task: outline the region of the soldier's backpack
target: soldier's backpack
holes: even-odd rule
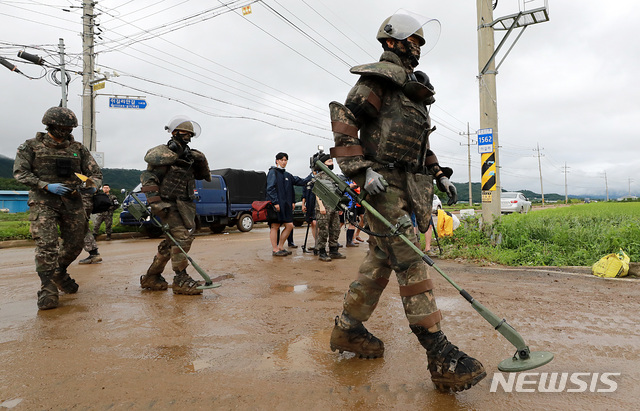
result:
[[[100,190],[98,190],[93,196],[93,206],[92,213],[96,214],[104,212],[109,210],[113,205],[111,200],[107,194]]]

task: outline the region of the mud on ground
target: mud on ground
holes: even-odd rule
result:
[[[441,268],[487,308],[513,325],[533,350],[552,351],[556,357],[550,364],[531,372],[589,373],[587,392],[561,392],[557,393],[489,391],[499,362],[515,353],[513,347],[469,306],[453,287],[432,270],[438,304],[444,315],[443,329],[451,341],[486,365],[488,377],[466,392],[445,395],[434,390],[426,370],[426,356],[407,325],[394,276],[366,327],[386,343],[384,359],[363,360],[330,351],[328,343],[334,317],[341,311],[341,302],[365,252],[365,247],[342,249],[349,259],[324,264],[298,248],[290,258],[272,257],[266,228],[256,228],[252,232],[197,236],[191,255],[212,277],[222,276],[222,287],[194,297],[140,290],[138,280],[152,260],[158,240],[131,238],[99,243],[103,264],[72,265],[69,271],[81,286],[78,294],[61,296],[61,308],[39,312],[35,306],[39,281],[34,271],[33,246],[0,249],[0,409],[208,409],[403,410],[426,409],[637,409],[640,396],[638,309],[640,292],[638,280],[602,280],[571,269],[553,270],[474,266],[450,261],[437,261]],[[616,392],[596,392],[606,387],[597,380],[591,393],[591,375],[615,372]],[[303,244],[305,232],[302,227],[295,232],[296,243]]]

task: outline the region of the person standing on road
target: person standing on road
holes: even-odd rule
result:
[[[308,241],[308,232],[311,231],[314,242],[314,248],[307,247],[308,251],[313,251],[316,256],[318,253],[316,248],[317,242],[317,231],[316,208],[316,195],[312,192],[313,186],[313,177],[318,173],[312,168],[310,175],[306,178],[310,181],[303,187],[302,210],[305,215],[305,220],[308,225],[306,241]]]
[[[97,238],[99,234],[100,228],[104,221],[105,227],[106,240],[111,241],[113,219],[113,215],[115,210],[119,207],[119,203],[117,197],[110,193],[110,188],[109,184],[103,184],[102,190],[108,197],[112,205],[110,206],[108,210],[100,213],[94,214],[93,221],[93,236]]]
[[[320,198],[316,196],[316,216],[318,231],[316,248],[318,251],[318,257],[320,261],[330,262],[333,259],[345,259],[346,257],[338,251],[338,239],[340,232],[340,224],[339,211],[326,207]],[[315,177],[315,184],[322,183],[327,186],[336,186],[336,183],[323,171],[320,169]],[[333,169],[333,160],[328,153],[323,153],[318,156],[318,160],[324,163],[330,170]],[[329,246],[329,253],[328,255],[326,249],[327,241]]]
[[[353,67],[350,72],[362,76],[349,93],[344,105],[334,101],[330,105],[332,128],[336,145],[331,151],[343,172],[365,190],[367,201],[392,224],[398,224],[406,238],[416,239],[410,220],[411,212],[415,213],[420,231],[427,232],[431,207],[434,177],[440,188],[448,194],[450,204],[456,200],[456,189],[449,180],[452,170],[440,166],[429,145],[429,136],[432,130],[428,107],[434,102],[434,89],[425,73],[413,70],[418,64],[422,46],[427,51],[435,45],[440,29],[439,22],[400,9],[396,14],[386,19],[380,27],[377,36],[384,50],[379,62]],[[384,343],[367,331],[363,324],[372,314],[392,272],[396,273],[405,312],[410,328],[426,351],[431,378],[437,389],[458,391],[470,388],[487,375],[480,361],[467,355],[448,341],[440,326],[441,314],[437,307],[426,265],[412,249],[397,237],[371,237],[369,241],[369,251],[359,269],[359,276],[350,286],[344,300],[342,314],[336,318],[330,341],[331,350],[348,351],[366,358],[384,356]],[[375,233],[388,233],[388,228],[372,215],[368,220],[369,228]]]
[[[103,262],[99,252],[96,239],[90,229],[89,224],[87,224],[87,231],[84,237],[84,250],[88,252],[88,256],[78,262],[80,264],[95,264]],[[93,192],[89,192],[86,190],[81,193],[86,214],[89,222],[91,214],[93,210]]]
[[[18,182],[29,186],[30,231],[35,243],[35,258],[36,270],[41,281],[41,288],[38,292],[37,304],[39,309],[44,310],[56,308],[59,304],[58,289],[68,294],[77,293],[79,286],[68,274],[67,269],[82,251],[84,235],[87,231],[87,218],[79,190],[81,181],[75,174],[82,174],[90,178],[97,187],[102,183],[102,174],[98,165],[88,150],[80,143],[75,141],[71,133],[78,124],[77,118],[71,109],[63,107],[52,107],[45,112],[42,122],[46,127],[47,133],[38,132],[34,138],[27,140],[18,147],[13,170],[14,177]]]
[[[199,124],[185,116],[176,116],[164,128],[172,135],[168,143],[154,147],[147,152],[144,158],[148,165],[146,170],[141,175],[142,191],[146,196],[152,213],[168,226],[169,233],[175,239],[185,252],[189,251],[194,238],[196,212],[194,191],[196,179],[211,181],[211,174],[207,160],[203,153],[188,146],[192,138],[199,137],[201,130]],[[167,290],[168,284],[161,274],[170,259],[174,275],[172,288],[174,294],[198,295],[203,293],[196,281],[190,277],[186,270],[189,262],[178,246],[166,236],[158,246],[158,250],[146,274],[140,277],[141,288],[154,291]]]
[[[288,163],[288,154],[280,151],[276,156],[275,160],[276,166],[271,167],[267,175],[267,200],[272,203],[278,215],[277,221],[270,223],[270,239],[272,247],[272,255],[281,257],[290,255],[293,253],[284,249],[284,244],[293,229],[293,205],[295,201],[295,192],[293,188],[294,185],[303,186],[308,182],[308,178],[303,179],[297,176],[294,176],[286,171],[286,167]],[[282,225],[284,229],[278,238],[279,229]]]

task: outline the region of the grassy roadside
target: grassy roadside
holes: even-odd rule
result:
[[[0,213],[0,241],[27,239],[32,239],[29,231],[30,225],[28,218],[29,214],[27,211],[22,213],[15,213],[11,214],[7,213]],[[116,210],[114,213],[112,229],[114,233],[127,232],[135,232],[140,230],[137,227],[133,226],[121,226],[119,223],[119,217],[120,211]],[[104,225],[101,226],[100,234],[104,234]],[[92,222],[89,226],[93,227]]]
[[[621,248],[628,254],[632,261],[640,261],[640,202],[600,202],[588,204],[577,204],[566,207],[538,210],[533,211],[525,215],[516,214],[504,216],[490,226],[480,229],[477,217],[464,220],[453,236],[440,239],[445,258],[460,258],[481,262],[492,262],[512,266],[589,266],[606,254],[616,252]],[[435,239],[432,243],[432,248],[437,247]]]

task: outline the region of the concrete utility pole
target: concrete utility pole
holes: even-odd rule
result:
[[[67,107],[67,86],[65,66],[65,60],[64,41],[61,37],[59,40],[60,70],[61,74],[60,84],[61,86],[61,107]]]
[[[83,143],[89,151],[96,151],[95,120],[94,97],[91,82],[93,80],[94,68],[94,5],[97,3],[90,0],[84,0],[83,5],[83,67],[82,82],[83,86],[82,101],[82,121]]]
[[[544,197],[543,184],[541,168],[541,159],[540,161],[541,156],[540,151],[539,144],[537,144],[537,150],[538,154],[537,154],[539,166],[540,183],[541,189],[542,203],[543,208],[545,204]]]
[[[609,201],[608,186],[607,175],[605,170],[604,175],[605,180],[606,196],[606,201]]]
[[[565,175],[565,204],[568,204],[568,191],[567,180],[568,168],[565,161],[563,172]]]
[[[482,162],[483,178],[485,169],[490,174],[495,167],[495,173],[488,181],[494,182],[487,189],[482,191],[482,217],[484,222],[491,223],[496,217],[500,216],[500,193],[501,193],[498,132],[496,80],[497,70],[525,30],[529,25],[544,22],[549,20],[547,5],[547,0],[542,0],[545,6],[529,10],[522,10],[518,13],[502,17],[494,20],[493,15],[494,1],[484,0],[477,0],[478,61],[479,73],[477,77],[479,81],[480,107],[480,129],[492,129],[494,152],[482,154],[483,158]],[[496,56],[512,32],[516,28],[522,29],[497,66],[495,62]],[[506,30],[506,33],[495,50],[494,30]],[[524,7],[535,0],[529,0],[522,3]]]
[[[475,134],[477,133],[470,133],[470,130],[469,123],[467,123],[467,132],[465,133],[458,133],[461,135],[467,135],[468,159],[468,190],[469,206],[472,207],[473,205],[472,193],[471,166],[471,156],[470,147],[472,144],[470,137],[470,135]]]
[[[490,25],[493,21],[493,9],[491,3],[485,0],[477,0],[478,53],[479,85],[480,115],[480,129],[492,129],[493,133],[494,162],[496,166],[495,173],[495,191],[482,191],[482,218],[485,223],[491,223],[500,213],[500,195],[501,189],[500,178],[498,145],[497,99],[495,61],[494,57],[494,28]]]

